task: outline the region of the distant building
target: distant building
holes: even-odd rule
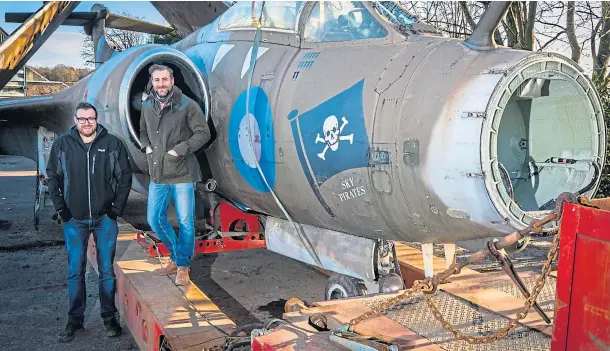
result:
[[[9,35],[8,34],[5,30],[0,27],[0,43],[4,41]]]
[[[17,72],[17,73],[6,85],[0,92],[0,98],[22,96],[26,96],[26,85],[27,81],[24,70],[22,69]],[[5,30],[0,27],[0,44],[10,36]]]

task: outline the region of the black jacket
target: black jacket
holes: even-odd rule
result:
[[[206,120],[201,108],[195,101],[184,95],[178,87],[174,86],[172,96],[162,110],[150,94],[143,104],[140,122],[140,139],[143,153],[148,145],[153,149],[152,153],[146,155],[148,163],[150,177],[152,182],[168,184],[198,182],[202,180],[201,169],[195,154],[210,138],[210,131]],[[173,149],[178,156],[173,156],[167,153]]]
[[[94,219],[106,214],[113,219],[122,215],[132,185],[132,173],[127,151],[122,141],[117,137],[108,133],[102,125],[98,124],[96,137],[89,146],[89,151],[82,140],[75,125],[69,132],[58,137],[52,146],[47,166],[47,173],[49,180],[48,186],[52,202],[64,221],[68,221],[73,217],[77,219]]]

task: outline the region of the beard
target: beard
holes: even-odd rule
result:
[[[161,87],[153,89],[156,96],[161,102],[165,102],[165,101],[168,97],[172,95],[173,91],[173,86],[168,86],[166,87]],[[161,93],[160,90],[164,90]]]
[[[161,86],[163,87],[158,87],[155,89],[154,89],[157,94],[161,95],[163,93],[161,92],[162,90],[164,95],[168,94],[171,90],[171,87],[169,86]]]
[[[86,132],[84,129],[80,128],[79,129],[79,134],[84,137],[89,137],[93,135],[95,133],[97,128],[95,127],[90,129],[90,132]]]

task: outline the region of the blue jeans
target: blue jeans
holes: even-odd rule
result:
[[[118,226],[115,220],[110,219],[106,214],[96,219],[79,220],[74,218],[63,224],[69,266],[68,275],[69,319],[75,322],[83,322],[86,303],[85,272],[88,242],[91,232],[94,236],[99,276],[99,294],[102,318],[113,316],[117,311],[115,304],[116,280],[113,268],[118,232]]]
[[[179,267],[184,267],[189,268],[191,263],[191,257],[194,253],[195,241],[195,229],[194,222],[195,202],[194,183],[164,184],[158,184],[151,181],[149,185],[149,190],[147,204],[147,222],[158,237],[168,249],[170,253],[172,261]],[[179,226],[179,232],[177,236],[167,217],[167,210],[169,205],[170,199],[173,199]]]

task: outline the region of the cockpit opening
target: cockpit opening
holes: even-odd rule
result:
[[[307,21],[304,32],[304,40],[310,42],[333,42],[357,40],[380,38],[387,36],[387,31],[372,15],[361,2],[352,2],[327,1],[323,2],[316,2]]]

